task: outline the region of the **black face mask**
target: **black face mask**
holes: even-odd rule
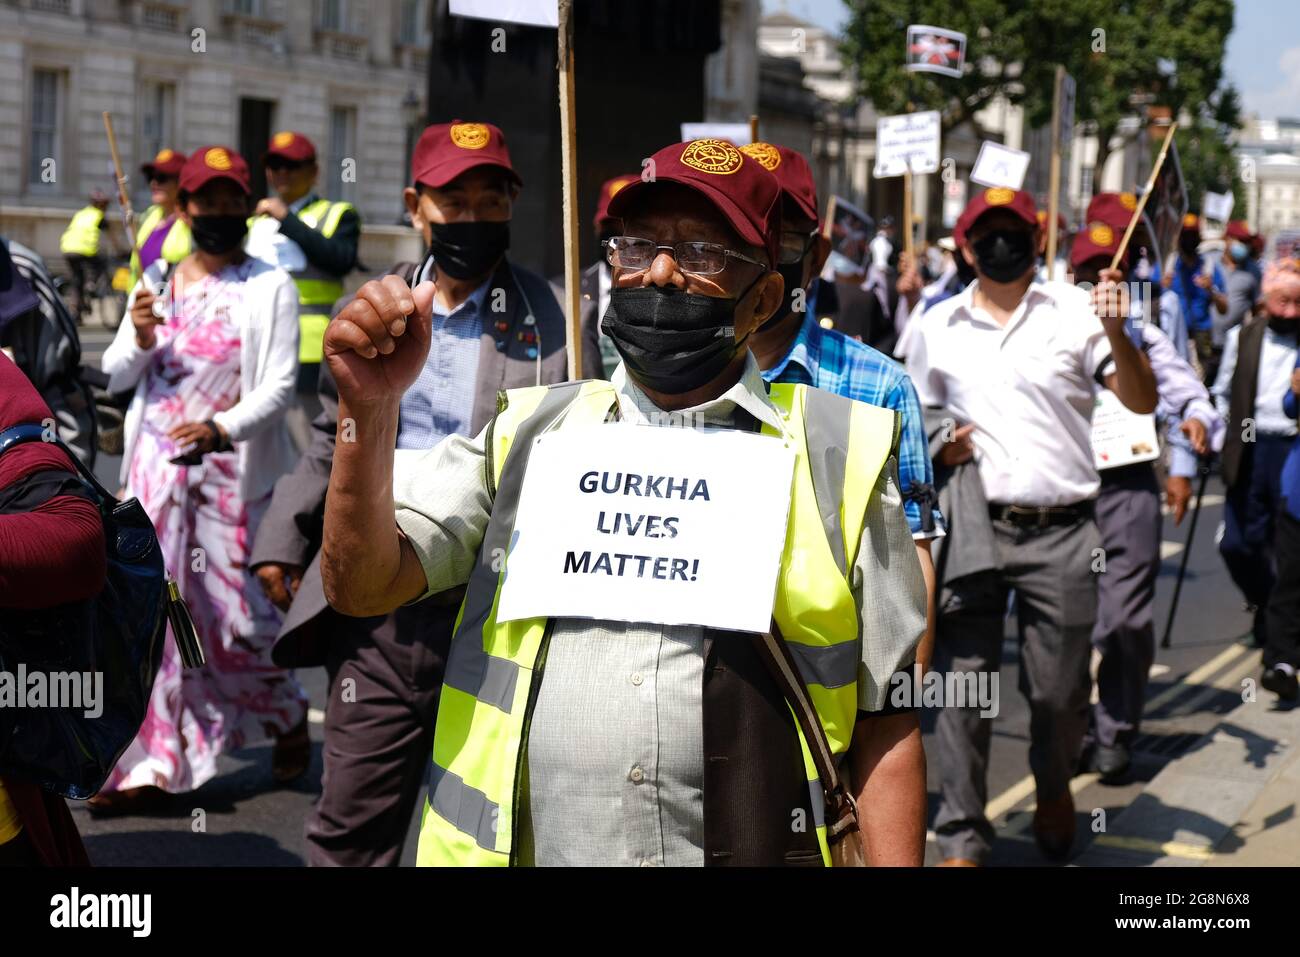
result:
[[[1033,266],[1035,257],[1031,234],[1025,231],[1009,230],[1000,230],[989,233],[973,244],[973,248],[979,272],[994,282],[1007,283],[1023,277]]]
[[[1279,318],[1270,315],[1268,322],[1269,328],[1276,334],[1288,336],[1295,336],[1300,328],[1300,320]]]
[[[474,221],[468,222],[430,224],[431,235],[430,248],[439,269],[454,279],[475,279],[485,277],[509,248],[509,221]]]
[[[734,316],[737,305],[753,287],[752,283],[743,293],[734,299],[705,296],[657,286],[612,288],[608,310],[602,320],[602,331],[611,339],[633,378],[640,384],[661,393],[682,394],[705,385],[723,372],[746,347],[744,342],[735,339]]]
[[[777,311],[759,327],[759,331],[766,331],[774,327],[788,316],[794,309],[794,297],[801,287],[804,271],[804,263],[802,259],[798,263],[784,264],[778,264],[777,270],[784,279],[785,285],[782,304]],[[802,313],[807,311],[807,293],[805,289],[802,294],[803,306]]]
[[[247,220],[245,216],[235,215],[200,215],[192,217],[191,234],[195,246],[203,252],[213,255],[219,255],[227,253],[239,246],[247,232]]]

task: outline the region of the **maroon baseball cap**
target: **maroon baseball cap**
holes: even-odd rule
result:
[[[268,148],[262,155],[262,163],[264,167],[270,158],[276,157],[291,163],[307,163],[316,161],[316,151],[313,143],[301,133],[290,131],[280,131],[273,136]]]
[[[1122,236],[1122,229],[1100,220],[1093,220],[1077,233],[1072,246],[1070,258],[1071,265],[1076,267],[1098,256],[1105,256],[1109,263],[1118,249]],[[1127,251],[1121,260],[1120,268],[1126,268],[1128,256]]]
[[[141,171],[147,178],[156,174],[166,176],[178,176],[187,161],[185,154],[168,148],[162,148],[152,160],[141,165]]]
[[[1137,196],[1130,192],[1106,192],[1095,195],[1090,201],[1085,214],[1085,221],[1090,225],[1096,222],[1104,223],[1114,229],[1126,229],[1137,206]]]
[[[991,210],[1005,209],[1020,217],[1026,224],[1032,227],[1038,226],[1036,205],[1031,195],[1023,190],[1015,190],[1005,187],[993,187],[984,190],[970,200],[958,220],[953,231],[953,238],[958,245],[965,245],[967,232],[974,226],[980,217]]]
[[[1226,226],[1225,233],[1227,238],[1241,241],[1245,243],[1250,243],[1254,237],[1250,230],[1246,221],[1238,219],[1229,221]]]
[[[1185,214],[1182,221],[1180,233],[1194,234],[1199,238],[1201,234],[1200,225],[1200,219],[1196,213],[1189,213]]]
[[[239,153],[222,146],[208,146],[196,149],[185,163],[180,173],[179,187],[187,193],[194,193],[213,180],[224,178],[234,183],[246,194],[251,194],[249,170],[247,163]]]
[[[490,123],[466,122],[458,119],[450,123],[432,125],[426,128],[417,141],[411,161],[411,183],[441,188],[467,170],[479,166],[493,166],[505,170],[517,184],[522,185],[522,181],[512,166],[504,135],[498,127]]]
[[[606,220],[615,219],[609,215],[609,204],[613,197],[623,188],[637,181],[640,177],[635,174],[625,174],[606,180],[601,187],[595,215],[593,221],[594,226],[598,232]]]
[[[659,182],[676,183],[701,193],[714,205],[743,240],[764,250],[772,267],[777,263],[780,232],[781,188],[775,177],[758,162],[731,143],[721,139],[705,138],[671,145],[656,152],[648,165],[654,175],[650,181],[638,180],[619,191],[609,203],[609,215],[623,217],[631,197],[639,195]]]
[[[776,178],[784,194],[805,216],[814,221],[819,220],[816,190],[811,169],[802,154],[789,148],[764,142],[754,142],[740,148],[742,152],[756,160]]]
[[[1039,209],[1036,213],[1036,220],[1038,225],[1046,229],[1047,218],[1048,214],[1048,210]],[[1057,217],[1057,221],[1058,233],[1062,233],[1068,230],[1068,224],[1063,214],[1058,212]]]

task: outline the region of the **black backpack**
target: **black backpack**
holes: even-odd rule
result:
[[[81,477],[67,480],[96,504],[103,522],[107,557],[106,582],[96,598],[37,610],[0,609],[0,667],[16,684],[19,674],[42,674],[49,694],[86,674],[99,677],[98,716],[88,717],[86,699],[77,707],[27,707],[0,707],[0,774],[24,777],[66,798],[85,799],[97,793],[142,724],[162,655],[166,626],[170,619],[184,667],[202,666],[203,654],[187,608],[173,581],[167,579],[154,527],[136,498],[119,503],[63,443],[38,425],[26,424],[0,431],[0,456],[19,443],[51,440],[67,453]]]

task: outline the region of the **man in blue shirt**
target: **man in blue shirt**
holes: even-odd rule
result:
[[[1268,627],[1263,657],[1264,671],[1260,684],[1289,702],[1300,698],[1300,603],[1300,437],[1293,442],[1284,465],[1281,480],[1282,508],[1279,513],[1275,543],[1277,578],[1268,605]],[[1300,260],[1290,260],[1272,265],[1263,280],[1264,301],[1271,322],[1300,322]],[[1300,361],[1299,357],[1282,404],[1284,415],[1300,424]]]
[[[751,348],[767,382],[802,383],[895,411],[901,419],[898,471],[904,506],[927,585],[930,627],[917,652],[917,662],[927,670],[933,645],[934,594],[935,580],[929,542],[943,534],[943,521],[933,489],[933,472],[920,406],[913,385],[900,365],[871,346],[820,326],[809,307],[806,290],[820,272],[830,248],[818,227],[818,205],[811,171],[804,157],[792,149],[765,143],[755,143],[741,149],[773,173],[781,187],[783,207],[779,270],[787,282],[784,307],[751,335]]]
[[[1213,322],[1211,306],[1224,314],[1228,310],[1227,287],[1224,275],[1219,265],[1200,256],[1199,251],[1201,236],[1198,217],[1190,212],[1184,219],[1179,238],[1179,254],[1172,269],[1162,278],[1162,282],[1178,296],[1190,335],[1195,345],[1196,355],[1202,370],[1204,382],[1208,385],[1214,381],[1221,353],[1213,344]]]

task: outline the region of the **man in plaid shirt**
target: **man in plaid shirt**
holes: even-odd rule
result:
[[[928,668],[933,642],[935,576],[929,542],[945,533],[933,486],[933,473],[920,405],[913,385],[900,364],[870,346],[824,327],[818,320],[810,286],[826,258],[828,247],[819,230],[817,198],[810,168],[800,153],[782,146],[756,142],[741,149],[772,172],[782,189],[783,214],[779,266],[786,283],[785,303],[779,311],[751,336],[751,347],[766,381],[804,384],[895,411],[902,421],[897,475],[906,513],[927,585],[929,608],[927,631],[916,656],[923,669]]]

